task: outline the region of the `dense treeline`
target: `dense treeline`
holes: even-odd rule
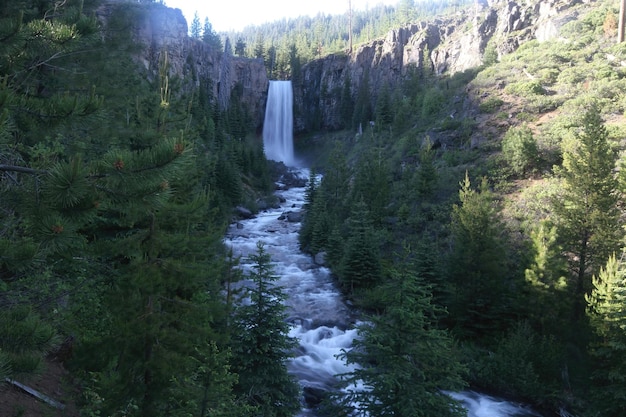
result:
[[[625,353],[624,206],[624,115],[626,108],[626,72],[619,63],[626,53],[624,44],[615,44],[617,4],[604,0],[579,8],[580,17],[562,28],[560,41],[529,42],[498,61],[487,49],[484,67],[455,76],[436,78],[427,71],[416,71],[397,92],[384,92],[370,111],[376,123],[361,134],[336,133],[326,147],[328,155],[317,165],[324,177],[307,189],[307,214],[300,235],[302,248],[314,254],[323,251],[344,292],[371,318],[362,328],[357,351],[346,354],[346,359],[362,367],[344,377],[348,394],[345,404],[381,415],[443,415],[451,407],[437,399],[435,387],[454,386],[459,376],[474,387],[524,400],[548,410],[566,409],[580,416],[622,416],[626,410]],[[353,98],[366,93],[359,90],[345,94],[345,120],[361,112]],[[444,406],[437,411],[421,412],[412,408],[414,403]],[[354,388],[361,382],[372,388],[369,396]],[[468,102],[478,110],[468,112]]]
[[[292,415],[299,406],[298,387],[285,372],[286,347],[290,345],[279,304],[279,291],[268,288],[273,277],[269,260],[262,247],[254,261],[258,269],[251,277],[259,288],[251,296],[252,304],[265,305],[264,317],[256,317],[223,294],[224,283],[237,279],[236,263],[223,248],[222,239],[234,205],[254,206],[256,198],[272,190],[269,168],[259,141],[245,139],[252,127],[240,102],[241,89],[234,90],[229,109],[219,110],[210,94],[212,80],[183,80],[170,75],[167,53],[160,51],[158,74],[147,74],[133,58],[136,48],[130,31],[134,23],[163,5],[120,1],[112,5],[105,31],[94,18],[98,1],[71,0],[63,2],[25,0],[1,3],[0,21],[0,384],[9,378],[27,381],[30,376],[45,369],[45,359],[64,361],[77,392],[76,398],[57,398],[75,404],[81,415],[188,416]],[[270,331],[277,335],[269,345],[258,335],[241,332],[255,321],[259,332]],[[273,371],[258,375],[249,371],[262,365]],[[259,397],[252,388],[260,385],[265,389]]]
[[[284,19],[244,28],[241,32],[231,32],[220,34],[225,39],[229,39],[235,47],[233,52],[237,55],[264,59],[270,78],[285,79],[297,79],[297,68],[294,68],[294,50],[298,59],[298,65],[303,65],[312,60],[333,53],[346,53],[350,48],[350,19],[346,3],[346,13],[342,15],[327,15],[322,13],[314,17],[304,16],[296,18]],[[352,44],[353,48],[383,36],[391,29],[413,22],[439,15],[461,11],[474,1],[463,0],[431,1],[427,0],[400,0],[396,7],[379,4],[365,10],[352,10]]]

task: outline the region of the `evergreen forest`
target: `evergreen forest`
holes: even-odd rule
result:
[[[469,388],[527,403],[547,416],[612,417],[626,416],[626,206],[626,44],[618,41],[619,0],[571,1],[577,16],[562,25],[558,41],[529,40],[505,54],[487,43],[482,66],[456,73],[437,72],[428,58],[399,85],[371,93],[366,76],[357,88],[328,92],[341,106],[342,130],[318,130],[319,119],[297,133],[296,148],[311,167],[299,244],[311,256],[323,253],[340,290],[363,318],[355,348],[341,355],[356,370],[340,376],[343,390],[329,396],[316,412],[329,416],[459,416],[465,413],[444,391]],[[295,416],[301,406],[301,390],[285,368],[294,346],[270,256],[260,242],[248,273],[238,268],[238,260],[223,246],[223,237],[239,206],[257,212],[272,201],[277,165],[266,160],[256,124],[241,99],[243,88],[234,89],[228,107],[221,109],[210,85],[220,81],[172,76],[170,57],[161,52],[156,70],[150,72],[133,58],[141,46],[130,41],[133,24],[163,6],[159,1],[116,1],[105,27],[97,18],[103,0],[10,0],[0,4],[0,398],[8,398],[16,380],[28,384],[54,368],[63,370],[56,399],[67,405],[63,411],[42,403],[33,416],[108,416]],[[462,13],[475,2],[403,0],[395,7],[377,7],[353,14],[349,36],[347,16],[302,17],[247,28],[241,33],[216,34],[208,19],[190,21],[190,37],[222,53],[263,60],[269,78],[298,79],[302,67],[331,53],[345,54],[396,27],[450,13]],[[33,410],[7,400],[0,408],[0,414],[17,417]],[[233,295],[230,284],[244,278],[254,285]],[[349,389],[362,383],[368,391]]]

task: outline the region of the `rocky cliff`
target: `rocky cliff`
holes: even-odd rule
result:
[[[140,7],[140,12],[134,13],[132,25],[130,29],[133,43],[139,46],[136,50],[135,58],[147,71],[149,77],[158,75],[159,60],[163,54],[167,54],[169,65],[169,77],[180,77],[184,84],[191,83],[197,87],[201,85],[211,89],[211,95],[221,109],[227,108],[234,88],[239,84],[243,89],[242,102],[254,116],[258,127],[262,124],[267,91],[269,83],[262,60],[236,57],[214,49],[204,42],[189,37],[187,23],[181,11],[156,4],[137,6],[123,0],[105,0],[96,12],[106,34],[108,24],[114,15],[124,8]]]
[[[375,105],[377,93],[385,83],[392,89],[407,78],[413,68],[424,68],[424,59],[430,59],[433,70],[439,75],[452,74],[483,65],[488,44],[494,47],[490,50],[499,57],[515,51],[522,43],[531,40],[548,41],[559,37],[559,28],[577,16],[576,4],[591,3],[595,0],[477,0],[475,6],[470,9],[451,16],[416,23],[389,31],[385,37],[360,46],[351,55],[333,55],[310,63],[304,67],[301,81],[294,86],[296,106],[296,130],[310,130],[311,115],[320,115],[322,128],[333,129],[340,127],[340,93],[348,75],[351,82],[351,90],[354,97],[366,73],[369,78],[371,105]]]
[[[559,28],[576,17],[581,3],[592,3],[596,0],[477,0],[472,8],[453,15],[415,23],[389,31],[385,37],[359,46],[352,54],[335,54],[309,63],[303,67],[300,79],[294,82],[294,99],[296,110],[295,130],[300,131],[315,129],[338,129],[341,125],[340,116],[341,92],[348,76],[353,99],[367,74],[370,89],[371,105],[375,107],[378,92],[385,83],[392,89],[408,78],[415,69],[424,68],[426,58],[437,75],[449,75],[479,66],[484,63],[487,51],[499,58],[514,51],[523,43],[529,40],[547,41],[559,38]],[[243,89],[243,102],[253,116],[258,127],[262,126],[269,83],[262,60],[236,57],[213,49],[206,43],[189,38],[187,24],[180,10],[168,8],[159,4],[151,4],[133,23],[131,29],[133,40],[138,46],[135,59],[153,76],[157,74],[160,55],[167,53],[170,65],[170,76],[179,76],[185,84],[207,85],[221,110],[228,106],[232,91],[239,84]],[[122,7],[130,7],[128,0],[105,0],[96,13],[105,28],[114,11]]]

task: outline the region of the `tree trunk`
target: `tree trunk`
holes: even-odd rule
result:
[[[576,299],[574,305],[574,315],[576,319],[580,319],[584,314],[586,306],[585,296],[586,292],[586,284],[585,286],[587,263],[587,254],[589,238],[589,235],[587,231],[583,231],[582,236],[579,254],[579,259],[577,275],[576,292]]]
[[[621,0],[620,2],[619,13],[619,24],[617,30],[617,42],[624,42],[624,21],[626,13],[626,0]]]
[[[348,0],[348,41],[350,45],[348,49],[348,53],[352,54],[352,0]]]
[[[351,54],[353,51],[353,46],[352,27],[352,13],[351,0],[348,0],[349,8],[349,53]],[[626,2],[626,0],[622,0],[622,3]]]

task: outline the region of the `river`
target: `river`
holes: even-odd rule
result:
[[[280,277],[276,285],[282,286],[287,298],[286,303],[289,320],[292,325],[291,335],[299,340],[300,346],[288,365],[290,373],[297,379],[303,388],[307,402],[299,416],[316,416],[315,409],[310,407],[316,400],[316,393],[335,389],[337,381],[334,375],[351,370],[335,356],[343,349],[349,349],[356,334],[354,313],[336,286],[328,269],[315,264],[310,256],[300,251],[298,241],[299,222],[287,219],[287,212],[299,213],[304,203],[304,187],[288,188],[279,183],[277,194],[282,201],[281,207],[260,212],[257,216],[231,225],[224,242],[232,248],[234,256],[241,256],[241,268],[245,271],[250,270],[249,255],[256,253],[258,241],[262,241],[272,258],[275,274]],[[462,402],[468,410],[468,417],[540,416],[525,406],[470,391],[449,394]],[[308,171],[303,169],[297,172],[304,179],[308,178]]]

